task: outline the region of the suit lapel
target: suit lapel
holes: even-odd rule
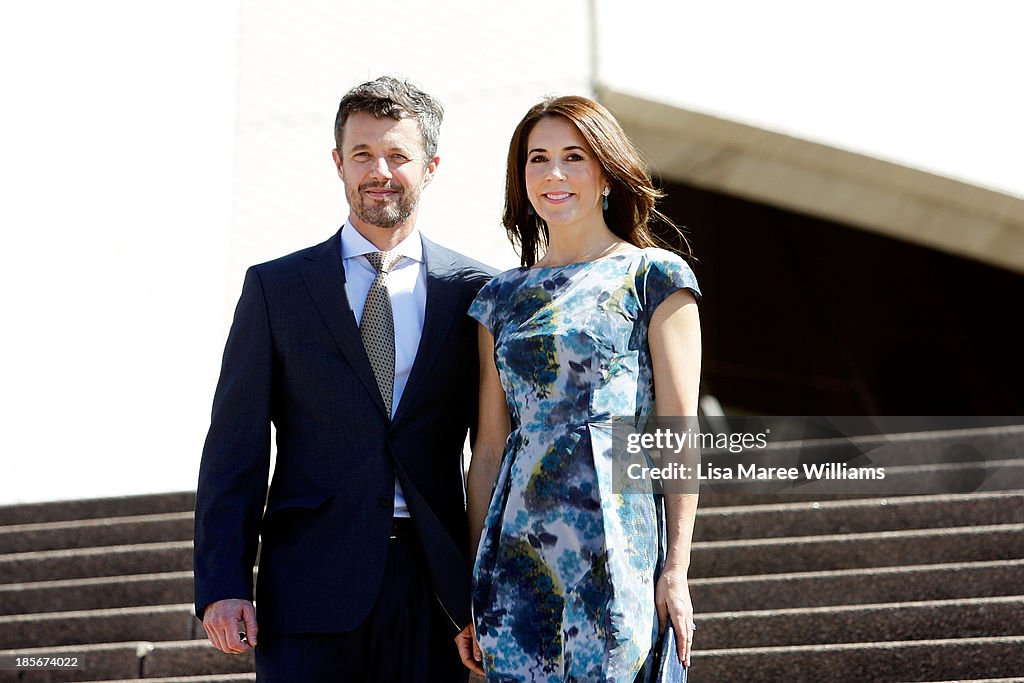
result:
[[[310,255],[302,273],[304,282],[331,335],[378,407],[387,417],[391,411],[385,408],[381,394],[365,351],[358,327],[345,288],[346,277],[341,257],[340,231]],[[429,307],[429,288],[428,284],[428,311]]]
[[[423,330],[414,363],[394,417],[396,424],[404,417],[443,347],[449,331],[459,313],[458,308],[462,286],[460,280],[454,277],[457,264],[436,245],[422,237],[424,258],[427,271],[426,281],[427,285]]]

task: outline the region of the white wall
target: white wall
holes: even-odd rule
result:
[[[172,2],[36,0],[4,4],[0,10],[0,93],[0,175],[3,191],[0,213],[3,250],[0,284],[3,300],[3,331],[0,335],[2,448],[4,461],[0,482],[0,503],[190,488],[194,483],[195,452],[201,443],[200,425],[209,415],[210,377],[219,364],[215,349],[222,341],[224,269],[227,261],[233,143],[235,1],[179,0]]]

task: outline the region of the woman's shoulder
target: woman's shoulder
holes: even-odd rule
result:
[[[666,264],[677,265],[681,264],[689,268],[688,261],[677,253],[661,247],[645,247],[636,250],[635,252],[640,260],[648,264]]]
[[[648,247],[641,250],[643,254],[637,261],[636,273],[639,291],[643,292],[644,299],[655,306],[672,293],[680,289],[689,289],[699,301],[701,294],[695,275],[687,260],[675,252],[660,247]]]

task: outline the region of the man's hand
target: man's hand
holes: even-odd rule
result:
[[[472,671],[481,675],[485,675],[482,666],[482,653],[476,640],[474,627],[471,621],[455,638],[456,644],[461,658],[464,665]]]
[[[211,643],[222,652],[237,654],[246,652],[257,645],[258,628],[253,603],[242,599],[225,599],[213,603],[206,607],[204,612],[203,625]],[[246,640],[241,640],[244,633]]]

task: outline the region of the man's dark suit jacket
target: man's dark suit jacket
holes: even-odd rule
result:
[[[427,289],[422,337],[412,371],[392,421],[385,408],[345,292],[339,232],[324,243],[249,269],[227,342],[200,471],[195,518],[195,599],[199,617],[209,603],[228,598],[253,599],[253,568],[262,537],[255,600],[259,625],[269,633],[344,632],[364,622],[380,591],[393,515],[394,481],[397,473],[426,555],[437,598],[449,616],[453,632],[469,623],[469,576],[462,453],[465,436],[476,417],[477,383],[476,325],[465,313],[480,287],[494,274],[488,267],[423,239]],[[271,421],[276,427],[277,459],[268,497]]]

